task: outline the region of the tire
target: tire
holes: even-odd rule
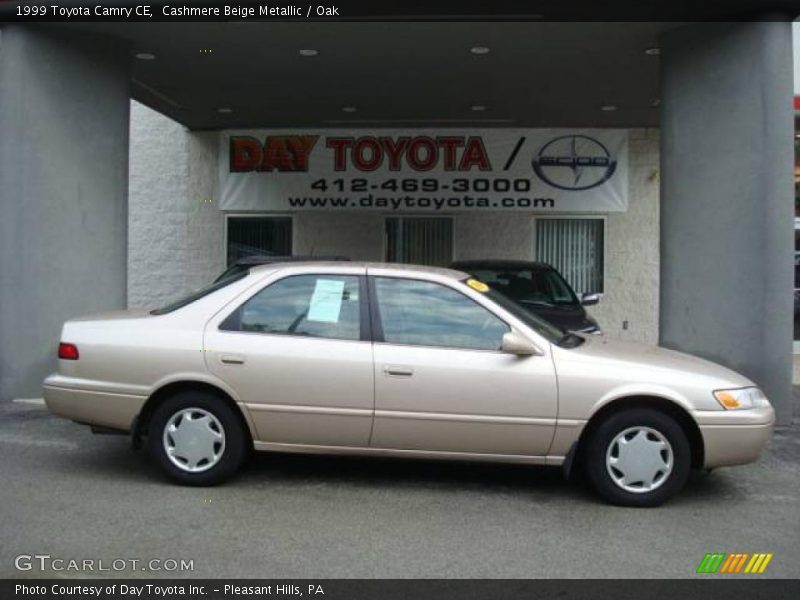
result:
[[[600,496],[610,503],[623,506],[644,507],[658,506],[676,494],[686,484],[691,466],[691,451],[688,439],[681,425],[672,417],[660,411],[646,408],[625,409],[608,417],[599,425],[588,440],[585,457],[585,467],[589,479]]]
[[[148,426],[148,447],[151,455],[163,470],[174,480],[182,485],[201,486],[215,485],[232,476],[238,469],[247,456],[249,438],[239,415],[216,395],[202,391],[184,391],[166,399],[155,409]]]

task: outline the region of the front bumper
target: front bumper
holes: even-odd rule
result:
[[[704,443],[704,467],[709,468],[745,464],[757,460],[763,452],[772,434],[775,418],[774,409],[770,406],[747,410],[724,411],[695,411],[693,414],[698,424]]]
[[[134,419],[139,413],[147,398],[143,396],[117,393],[101,389],[88,389],[80,380],[55,374],[48,377],[43,384],[43,397],[48,408],[53,414],[89,425],[96,425],[124,431],[130,431]]]

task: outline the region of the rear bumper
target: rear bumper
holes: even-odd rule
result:
[[[704,442],[704,467],[709,468],[745,464],[757,460],[763,452],[771,437],[775,419],[773,407],[769,406],[765,408],[735,411],[698,411],[694,413]]]
[[[43,394],[46,405],[53,414],[86,424],[101,426],[123,431],[130,431],[134,419],[139,413],[147,398],[143,396],[116,393],[103,390],[88,390],[79,386],[76,380],[55,374],[48,377],[43,384]]]

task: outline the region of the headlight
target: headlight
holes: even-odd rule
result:
[[[717,390],[713,392],[714,396],[721,406],[727,410],[731,410],[754,409],[768,406],[769,402],[764,393],[759,388],[753,387],[744,388],[725,390]]]

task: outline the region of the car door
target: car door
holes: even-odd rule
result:
[[[370,291],[373,310],[376,408],[371,443],[373,447],[430,451],[545,456],[552,441],[557,413],[557,394],[555,372],[548,348],[540,355],[522,357],[501,352],[502,336],[511,329],[506,322],[465,293],[466,284],[453,280],[450,286],[440,282],[389,276],[374,276],[370,268]]]
[[[374,405],[374,383],[372,345],[369,339],[364,269],[349,268],[332,273],[309,273],[289,275],[274,281],[245,300],[222,321],[208,323],[204,341],[208,368],[232,388],[251,416],[259,441],[268,443],[366,447],[369,441]]]

